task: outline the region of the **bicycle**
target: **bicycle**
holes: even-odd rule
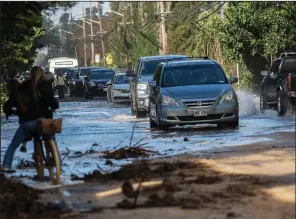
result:
[[[34,147],[33,158],[35,162],[35,167],[37,174],[37,179],[40,181],[44,181],[44,169],[47,168],[49,173],[49,177],[53,184],[56,185],[60,184],[60,175],[61,167],[58,150],[57,146],[55,142],[51,137],[57,133],[61,133],[62,125],[62,119],[38,119],[37,122],[38,133],[34,134],[33,139],[34,137]],[[43,139],[44,144],[41,143]]]

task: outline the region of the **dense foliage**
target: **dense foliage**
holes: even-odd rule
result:
[[[36,55],[36,49],[41,48],[45,45],[38,40],[46,33],[42,28],[43,20],[43,13],[50,14],[62,7],[70,7],[74,5],[74,3],[68,2],[11,2],[7,1],[5,2],[1,2],[1,49],[0,67],[6,65],[8,69],[15,68],[21,70],[29,67],[33,62]]]
[[[157,55],[162,48],[160,41],[161,17],[165,17],[165,23],[168,43],[167,48],[168,53],[186,54],[192,56],[208,56],[218,61],[223,67],[228,75],[236,74],[236,66],[238,62],[241,86],[249,87],[256,86],[261,79],[259,72],[266,69],[281,52],[292,50],[296,48],[296,4],[292,2],[229,2],[223,5],[223,2],[188,2],[184,1],[164,3],[165,10],[171,13],[159,14],[161,5],[157,2],[142,2],[110,2],[110,8],[119,13],[105,13],[102,18],[103,30],[107,31],[102,35],[105,42],[105,53],[112,53],[114,64],[110,67],[124,67],[125,47],[128,57],[135,64],[139,56]],[[87,62],[89,66],[91,60],[90,35],[90,26],[86,23],[86,38],[82,37],[82,28],[74,24],[82,25],[82,19],[73,17],[68,13],[64,13],[59,20],[63,30],[70,31],[73,35],[63,33],[61,42],[58,27],[54,27],[53,22],[40,13],[44,10],[47,14],[61,6],[70,6],[74,3],[38,2],[28,2],[18,3],[18,7],[14,7],[14,3],[4,2],[2,6],[2,19],[3,27],[0,33],[3,33],[1,45],[3,49],[1,63],[9,65],[17,63],[18,66],[25,66],[31,63],[36,53],[36,48],[48,45],[48,58],[63,55],[73,57],[78,56],[79,64],[84,65],[84,53],[83,44],[85,40],[87,47]],[[98,33],[100,25],[93,23],[95,52],[102,55],[101,44],[101,34]],[[92,19],[98,20],[98,8],[92,7]],[[124,27],[124,20],[122,16],[123,8],[126,8],[126,27]],[[86,8],[85,17],[90,19],[90,9]],[[46,60],[46,56],[39,56],[41,61]]]

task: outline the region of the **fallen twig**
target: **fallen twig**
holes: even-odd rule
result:
[[[148,136],[146,136],[141,139],[135,144],[132,146],[136,146],[146,138]]]
[[[151,154],[158,154],[158,152],[141,147],[142,146],[147,144],[149,143],[145,143],[138,146],[135,146],[125,147],[115,150],[111,151],[107,150],[102,152],[103,153],[103,157],[107,159],[124,159],[128,158],[145,157],[149,156]]]
[[[92,145],[90,149],[86,151],[85,152],[78,155],[74,155],[69,158],[76,158],[81,157],[88,154],[96,153],[97,151],[96,152],[93,148],[97,147],[99,145],[95,144],[93,145]]]
[[[136,124],[134,124],[131,136],[129,146],[130,147],[132,142],[135,128]]]
[[[70,150],[67,148],[66,147],[67,152],[65,153],[64,154],[64,158],[63,156],[62,160],[63,162],[65,158],[70,154]]]

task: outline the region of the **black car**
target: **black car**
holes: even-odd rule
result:
[[[265,76],[261,83],[260,92],[260,107],[262,114],[265,109],[271,106],[276,106],[279,116],[285,115],[288,109],[289,102],[294,106],[296,103],[296,53],[283,53],[280,58],[277,58],[273,63],[269,71],[261,71],[261,75]]]
[[[79,78],[78,72],[78,68],[72,68],[67,71],[67,86],[70,92],[70,97],[77,96],[83,96],[84,92],[83,80]]]
[[[84,78],[89,76],[91,70],[95,69],[99,69],[102,67],[78,67],[78,74],[80,79],[84,79]]]
[[[101,69],[96,69],[90,70],[89,74],[88,76],[84,78],[85,82],[85,86],[84,93],[85,98],[87,99],[94,96],[102,96],[106,97],[107,95],[107,82],[111,80],[115,74],[115,71],[111,69],[103,68],[99,68]]]

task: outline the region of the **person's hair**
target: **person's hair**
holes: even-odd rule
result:
[[[38,86],[39,81],[43,76],[44,74],[43,69],[39,66],[34,66],[31,70],[30,74],[31,80],[31,89],[33,96],[34,100],[36,101],[40,96],[40,94],[37,89],[37,84]]]

